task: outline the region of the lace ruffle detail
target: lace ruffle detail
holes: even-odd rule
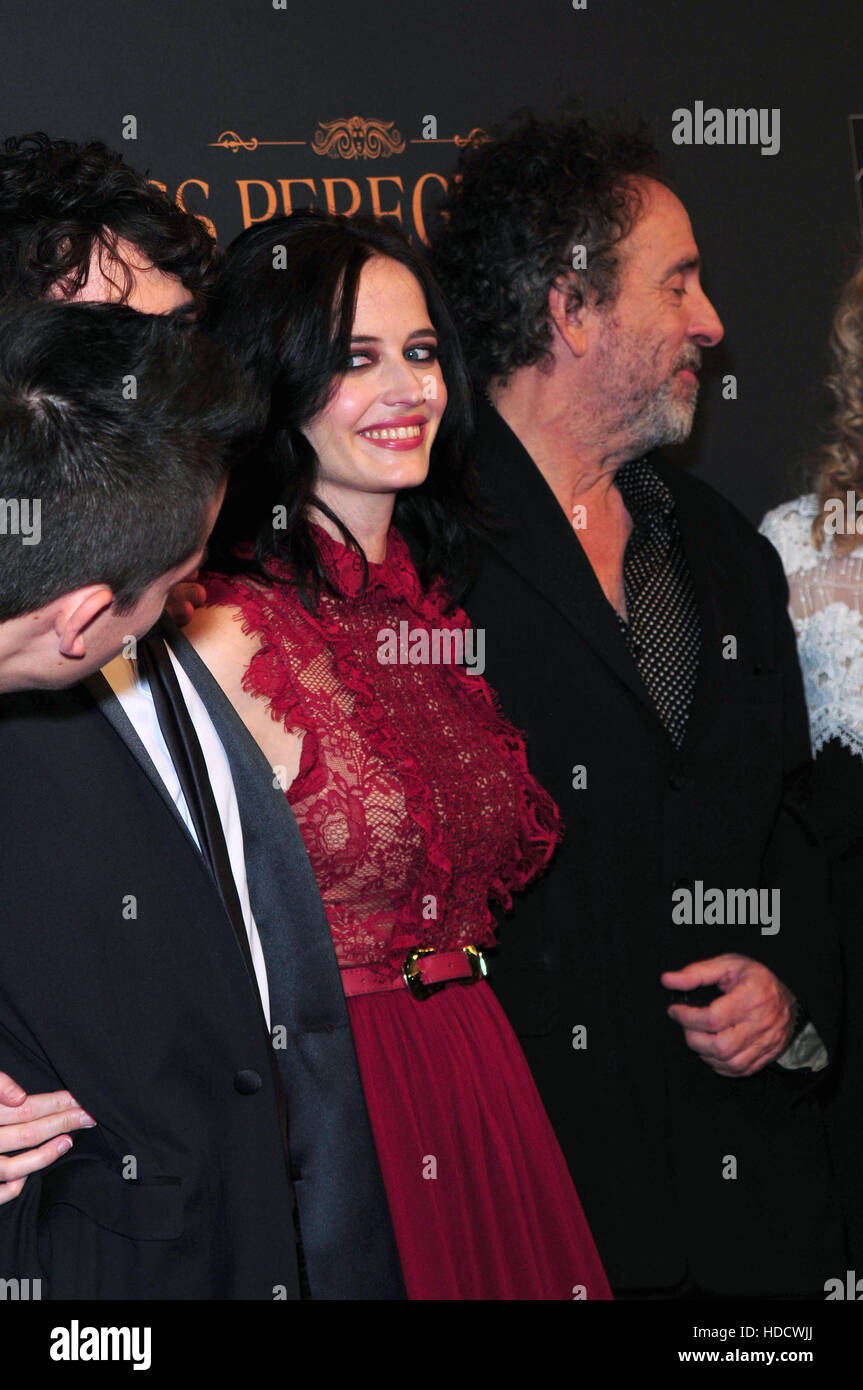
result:
[[[337,594],[322,593],[316,614],[307,613],[290,581],[270,589],[241,577],[207,576],[208,602],[239,606],[245,631],[261,642],[244,677],[244,688],[266,700],[273,718],[304,735],[299,776],[287,791],[321,888],[340,959],[390,968],[417,944],[448,948],[469,942],[492,945],[494,926],[489,899],[509,907],[512,893],[525,886],[548,862],[562,831],[556,806],[528,772],[524,737],[506,721],[484,679],[456,665],[387,664],[379,659],[381,630],[465,633],[471,625],[460,609],[446,614],[446,592],[438,582],[424,593],[404,541],[392,530],[384,563],[371,565],[365,594],[361,558],[315,526],[322,561]]]
[[[782,504],[765,515],[758,529],[773,545],[779,554],[787,576],[816,566],[822,558],[829,556],[832,546],[831,536],[827,535],[822,550],[817,550],[812,539],[811,528],[818,511],[817,497],[811,493]]]
[[[846,555],[837,555],[829,533],[820,551],[811,539],[811,525],[817,512],[817,498],[811,493],[768,512],[760,528],[780,554],[789,584],[789,607],[795,630],[809,715],[813,755],[834,738],[850,751],[863,758],[863,546]]]
[[[804,616],[793,616],[809,714],[813,754],[817,753],[829,740],[836,738],[853,753],[863,758],[863,614],[841,601],[835,601]],[[798,601],[803,597],[798,590],[795,596]]]

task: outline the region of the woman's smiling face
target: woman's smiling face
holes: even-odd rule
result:
[[[446,389],[437,357],[438,337],[430,321],[423,290],[411,271],[398,261],[376,255],[363,266],[359,282],[349,361],[337,389],[328,404],[303,430],[318,459],[315,493],[342,517],[359,499],[357,494],[394,493],[423,483],[428,472],[431,447],[447,402]]]

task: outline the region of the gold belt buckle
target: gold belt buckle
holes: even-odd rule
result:
[[[415,999],[423,1001],[444,987],[444,982],[428,985],[423,982],[420,964],[421,958],[435,954],[435,947],[418,947],[409,953],[404,960],[402,968],[402,974],[406,984]]]
[[[402,966],[402,975],[414,998],[420,1001],[426,1000],[433,994],[444,988],[448,981],[427,984],[422,980],[421,961],[423,957],[436,954],[436,947],[417,947],[407,955]],[[451,982],[464,984],[471,983],[486,977],[488,973],[487,965],[483,953],[472,944],[461,948],[466,957],[471,969],[471,978]]]
[[[483,952],[470,943],[462,948],[467,958],[471,968],[472,982],[485,978],[488,974],[488,968]],[[461,983],[469,983],[468,980]]]

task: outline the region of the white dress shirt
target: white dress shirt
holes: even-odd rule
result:
[[[204,704],[188,677],[166,644],[187,707],[198,737],[206,764],[225,837],[231,865],[249,941],[251,955],[264,1013],[269,1026],[269,994],[264,957],[249,898],[242,829],[236,795],[227,756]],[[136,662],[120,655],[101,669],[102,673],[114,692],[145,748],[195,842],[199,843],[179,779],[162,734],[148,682],[140,675]]]

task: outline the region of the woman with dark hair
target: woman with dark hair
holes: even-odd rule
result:
[[[292,805],[320,886],[342,972],[366,1097],[410,1298],[533,1299],[609,1298],[610,1292],[574,1188],[519,1046],[484,978],[483,948],[495,944],[489,900],[505,904],[547,864],[560,831],[556,808],[528,773],[522,737],[504,721],[483,678],[482,642],[451,597],[469,567],[471,515],[464,460],[470,421],[468,383],[451,319],[426,266],[395,228],[309,212],[255,227],[232,244],[208,322],[263,385],[271,403],[268,429],[255,466],[238,479],[212,552],[206,602],[186,631],[267,756]]]
[[[846,987],[844,1044],[824,1094],[825,1113],[839,1190],[845,1209],[851,1262],[859,1270],[863,1264],[863,1202],[860,1185],[863,1160],[863,789],[863,513],[863,259],[843,288],[831,330],[832,370],[826,382],[833,402],[831,429],[811,475],[812,491],[768,512],[759,528],[778,550],[788,577],[791,615],[795,628],[810,720],[814,765],[810,811],[829,855],[832,901],[844,957]]]

